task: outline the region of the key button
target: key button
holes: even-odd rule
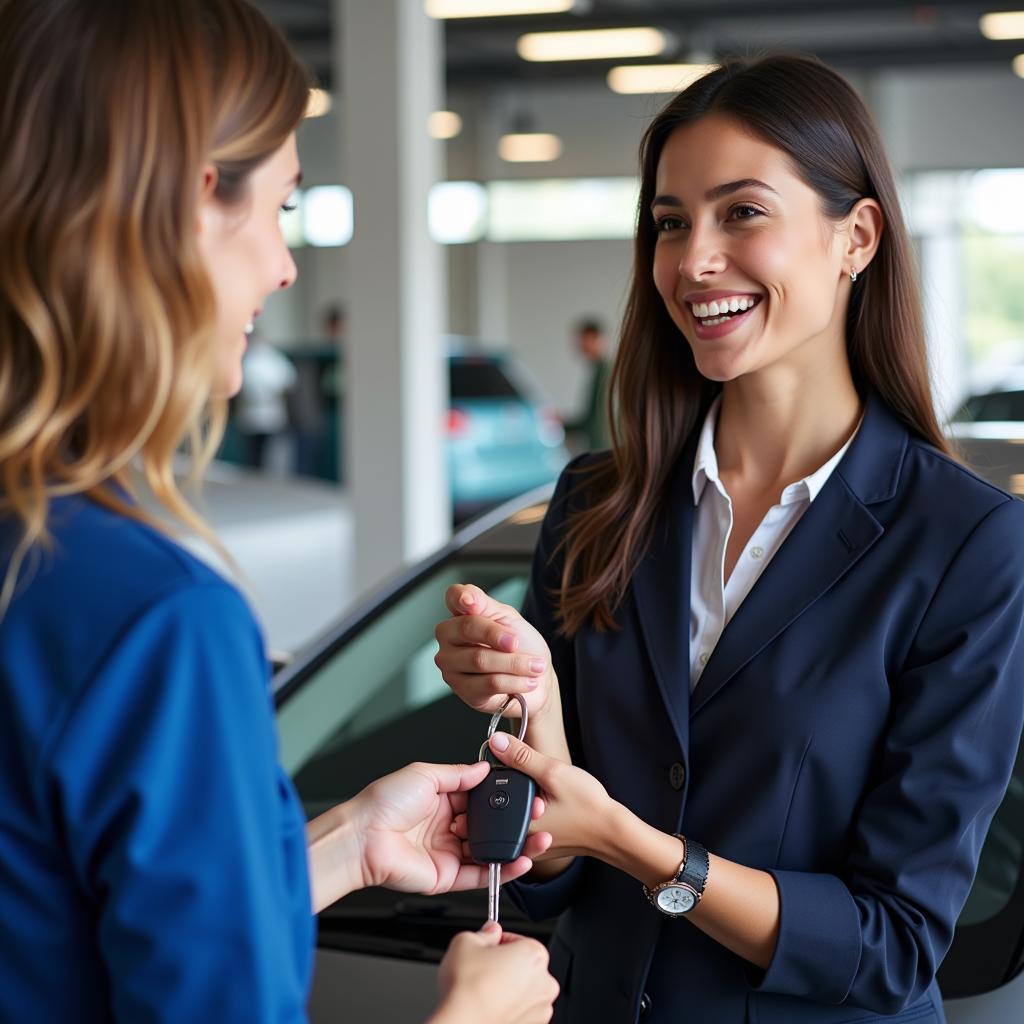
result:
[[[489,803],[492,808],[499,809],[505,807],[509,801],[508,793],[504,791],[495,791],[489,798]]]
[[[685,781],[685,769],[682,763],[677,762],[672,764],[669,773],[669,780],[671,785],[674,790],[681,790]]]

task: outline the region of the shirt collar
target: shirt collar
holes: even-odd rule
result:
[[[718,483],[719,477],[717,457],[714,446],[714,440],[721,400],[721,394],[715,398],[708,411],[700,435],[694,463],[692,486],[695,505],[699,504],[707,481]],[[859,431],[863,416],[849,439],[834,455],[815,472],[785,488],[781,497],[781,504],[786,505],[798,500],[807,500],[813,502],[847,451]]]
[[[721,401],[721,394],[715,398],[706,415],[699,439],[694,464],[692,479],[692,486],[695,505],[699,504],[705,485],[708,480],[718,482],[718,465],[714,445],[714,438]]]

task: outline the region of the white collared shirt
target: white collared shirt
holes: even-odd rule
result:
[[[732,502],[719,476],[714,437],[721,401],[719,396],[708,411],[699,440],[692,478],[693,495],[696,508],[692,544],[690,632],[690,688],[695,687],[726,626],[788,535],[823,487],[856,436],[856,429],[840,450],[815,472],[783,490],[779,503],[769,510],[740,555],[727,583],[724,579],[725,554],[733,523]]]

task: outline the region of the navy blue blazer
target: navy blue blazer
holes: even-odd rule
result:
[[[552,944],[552,968],[564,988],[555,1020],[576,1024],[638,1020],[643,996],[645,1021],[711,1024],[835,1024],[881,1020],[940,1022],[945,1019],[934,978],[971,885],[987,829],[1008,783],[1024,717],[1022,621],[1024,617],[1024,506],[916,438],[872,395],[860,430],[842,461],[728,624],[691,697],[689,685],[689,599],[693,502],[691,480],[697,430],[678,465],[650,545],[616,616],[621,631],[601,633],[585,627],[570,642],[557,636],[551,591],[560,579],[561,559],[555,549],[568,512],[585,501],[570,466],[560,480],[543,526],[524,612],[548,639],[561,688],[567,735],[574,762],[598,776],[613,797],[664,832],[691,834],[718,855],[772,873],[781,894],[781,919],[775,958],[759,971],[682,920],[668,919],[649,904],[638,881],[600,862],[582,857],[549,883],[515,884],[518,901],[536,918],[562,913]]]

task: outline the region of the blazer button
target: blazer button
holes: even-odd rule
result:
[[[682,763],[677,762],[672,764],[669,773],[669,780],[673,789],[678,790],[682,789],[685,781],[685,769]]]
[[[642,1019],[650,1016],[652,1006],[650,998],[646,992],[644,992],[641,997],[639,1011],[639,1017]]]

